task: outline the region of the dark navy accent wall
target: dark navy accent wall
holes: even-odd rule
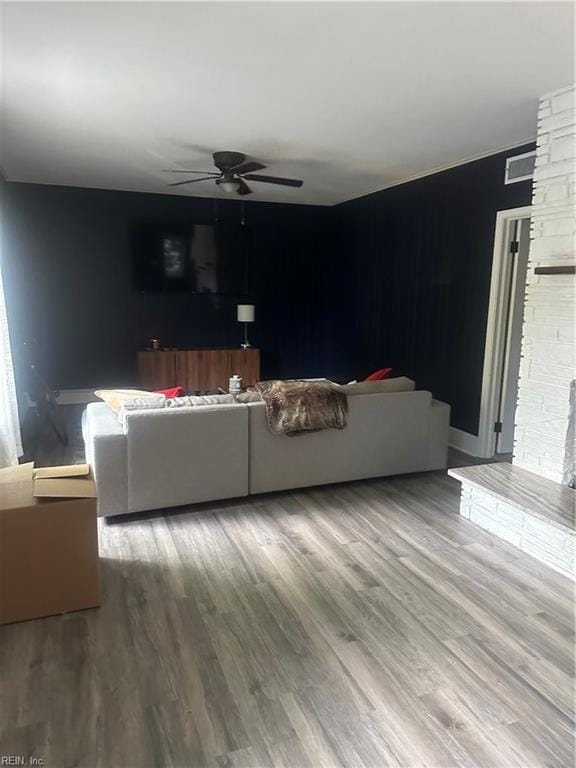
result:
[[[364,377],[374,369],[389,365],[452,405],[452,425],[469,432],[477,432],[483,357],[496,211],[530,204],[531,183],[523,182],[507,186],[503,184],[506,152],[333,207],[245,203],[245,218],[254,235],[248,297],[230,297],[139,293],[133,288],[131,241],[133,223],[145,219],[213,223],[215,201],[207,199],[2,182],[3,271],[15,358],[19,359],[25,341],[51,386],[58,389],[137,385],[136,356],[149,337],[159,337],[163,344],[176,347],[237,345],[242,332],[235,319],[235,304],[241,299],[255,302],[257,321],[251,330],[251,340],[262,348],[264,377],[326,376],[341,381]],[[238,224],[241,214],[239,201],[218,201],[218,220]],[[513,150],[515,154],[532,149],[531,145]]]
[[[25,342],[50,385],[55,389],[137,385],[137,353],[151,337],[158,337],[164,345],[178,347],[239,345],[244,331],[236,321],[236,304],[240,301],[255,301],[258,321],[250,331],[252,343],[262,345],[264,376],[306,375],[309,370],[320,371],[327,361],[321,356],[316,360],[310,330],[322,315],[318,242],[330,235],[330,209],[305,206],[246,203],[244,219],[253,232],[254,247],[250,265],[250,286],[248,296],[218,296],[163,293],[138,293],[132,282],[132,235],[135,222],[148,220],[214,223],[214,200],[14,183],[3,184],[3,269],[15,358],[20,358]],[[240,223],[241,207],[238,201],[218,201],[217,215],[220,222]]]
[[[343,204],[334,209],[347,233],[347,238],[340,250],[341,260],[350,274],[350,300],[355,309],[354,333],[356,366],[368,369],[391,366],[416,380],[418,387],[431,390],[434,396],[452,405],[452,426],[477,435],[496,215],[497,211],[531,204],[531,181],[504,185],[505,161],[507,157],[534,149],[534,144],[510,150]]]

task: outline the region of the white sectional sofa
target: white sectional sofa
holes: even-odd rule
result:
[[[278,436],[270,433],[266,421],[264,404],[260,402],[197,407],[151,409],[126,413],[123,427],[115,413],[104,403],[89,404],[82,422],[87,461],[93,466],[97,486],[99,515],[105,516],[172,507],[285,489],[446,468],[450,408],[424,391],[402,391],[379,394],[350,395],[347,428],[293,436]]]

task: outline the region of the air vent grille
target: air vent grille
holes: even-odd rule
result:
[[[505,180],[505,184],[509,184],[532,179],[533,178],[536,158],[536,151],[530,152],[507,158],[506,163]]]

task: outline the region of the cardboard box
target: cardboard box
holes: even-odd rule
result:
[[[96,487],[88,465],[35,469],[31,463],[0,470],[0,624],[4,624],[94,607],[100,605],[100,593],[96,501]]]

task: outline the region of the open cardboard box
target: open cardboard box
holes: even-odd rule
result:
[[[100,596],[95,484],[89,465],[77,465],[34,469],[33,463],[29,463],[0,470],[0,625],[13,622],[99,606]]]

